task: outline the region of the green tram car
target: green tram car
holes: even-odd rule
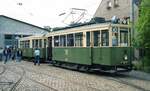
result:
[[[46,58],[46,46],[47,38],[42,35],[38,35],[36,36],[32,36],[21,38],[19,40],[19,46],[18,44],[19,49],[21,49],[23,53],[22,56],[23,54],[23,58],[25,58],[29,60],[33,59],[34,57],[34,50],[37,46],[39,48],[41,53],[40,52],[40,57],[42,60],[43,62]]]
[[[102,23],[100,24],[95,24],[77,27],[63,28],[56,31],[53,31],[48,34],[44,36],[38,37],[37,38],[33,36],[32,37],[28,37],[29,39],[30,40],[26,40],[30,46],[30,48],[29,49],[25,49],[21,46],[21,42],[25,42],[24,41],[25,38],[19,40],[20,46],[20,48],[23,48],[23,55],[29,57],[33,57],[33,48],[38,45],[38,46],[42,52],[41,53],[41,57],[51,60],[53,65],[62,66],[69,67],[67,66],[73,67],[79,70],[83,69],[86,70],[92,69],[94,70],[96,69],[106,71],[111,71],[120,72],[129,71],[132,69],[132,65],[131,61],[132,59],[132,55],[131,38],[131,32],[130,27],[129,25],[117,24],[106,23]],[[40,47],[40,40],[43,41]],[[46,43],[44,42],[47,41]]]

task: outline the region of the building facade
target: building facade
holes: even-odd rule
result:
[[[138,7],[140,0],[134,0],[134,3],[132,3],[132,0],[102,0],[101,3],[97,9],[94,15],[94,17],[103,17],[107,20],[110,20],[115,16],[120,19],[126,18],[130,18],[132,21],[132,13],[133,15],[132,9],[133,7],[131,6],[134,6],[134,20],[137,20],[138,18],[139,9]]]
[[[48,33],[48,30],[45,29],[31,24],[15,19],[2,15],[0,15],[0,47],[4,48],[4,47],[8,46],[17,47],[17,42],[18,38],[24,37],[28,36],[33,35],[45,34]]]
[[[139,7],[141,0],[102,0],[101,3],[97,9],[94,15],[94,17],[102,17],[106,19],[104,20],[113,20],[113,16],[114,17],[117,19],[119,19],[119,22],[124,23],[125,20],[126,24],[128,21],[128,23],[130,22],[134,22],[132,27],[134,27],[134,25],[137,20],[138,20],[139,14]],[[134,53],[134,57],[137,59],[141,58],[140,57],[139,54],[140,54],[138,49],[135,49]],[[132,33],[132,35],[135,39],[137,35],[137,30],[136,32],[135,28],[133,28]],[[128,19],[128,20],[125,19],[129,18]]]

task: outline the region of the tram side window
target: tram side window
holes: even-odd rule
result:
[[[112,30],[112,46],[118,46],[118,28],[117,27],[113,27]]]
[[[60,46],[64,47],[65,45],[66,47],[66,36],[65,35],[61,35],[60,38]]]
[[[23,48],[23,41],[20,41],[20,48]]]
[[[59,36],[54,36],[54,46],[59,46]]]
[[[46,42],[47,42],[45,38],[44,40],[44,48],[46,48]]]
[[[35,47],[38,47],[38,40],[35,40]]]
[[[42,39],[39,39],[39,48],[42,48]]]
[[[95,31],[93,32],[94,36],[94,46],[100,46],[100,31]]]
[[[127,30],[129,29],[120,29],[120,45],[123,46],[128,46],[128,31]]]
[[[86,32],[86,46],[90,46],[90,32]]]
[[[109,46],[109,34],[108,30],[102,30],[101,40],[102,44],[102,46]]]
[[[29,48],[29,45],[30,41],[28,40],[26,41],[25,42],[25,48]]]
[[[73,34],[68,34],[67,37],[67,46],[74,46],[74,41]]]
[[[38,47],[38,40],[32,40],[32,47],[34,48]]]
[[[82,46],[83,44],[83,33],[76,33],[75,36],[75,46]]]
[[[36,41],[32,40],[32,48],[34,48],[35,42]]]

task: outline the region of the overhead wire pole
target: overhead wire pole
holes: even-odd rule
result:
[[[135,42],[134,36],[135,38],[134,33],[134,24],[135,20],[134,17],[135,19],[134,14],[134,0],[132,0],[132,41]],[[133,46],[133,43],[132,44]]]
[[[132,64],[132,60],[134,60],[134,50],[136,50],[134,49],[134,42],[135,42],[135,39],[134,39],[134,0],[132,0],[132,2],[131,2],[131,18],[132,18],[131,27],[132,29],[131,30],[133,31],[131,32],[131,40],[130,41],[131,41],[131,46],[133,47],[130,49],[130,55],[132,56],[130,58],[131,61],[130,61],[130,64]],[[131,69],[132,69],[132,65],[131,65]],[[133,48],[133,49],[132,48]]]

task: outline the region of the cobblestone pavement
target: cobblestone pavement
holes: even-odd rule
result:
[[[7,64],[3,64],[3,62],[0,62],[0,91],[150,91],[150,75],[145,73],[133,71],[129,73],[117,75],[116,76],[105,73],[100,72],[90,73],[86,73],[60,68],[52,66],[48,64],[42,64],[39,66],[34,66],[32,62],[29,62],[24,61],[20,62],[8,62]]]

